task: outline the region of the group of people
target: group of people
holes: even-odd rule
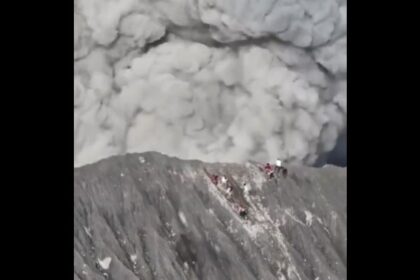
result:
[[[219,186],[219,181],[221,186],[222,187],[228,197],[229,197],[229,199],[232,194],[233,190],[233,188],[231,184],[228,184],[228,180],[225,176],[211,175],[210,174],[210,178],[213,184],[217,186]]]
[[[226,176],[221,176],[213,174],[214,175],[209,175],[211,181],[216,187],[221,188],[229,200],[232,196],[233,190],[233,185],[231,181],[230,183]],[[274,174],[281,172],[284,177],[286,177],[288,172],[287,168],[284,167],[281,160],[277,158],[275,164],[266,163],[263,167],[260,167],[261,171],[262,171],[270,178],[274,178]],[[243,218],[247,218],[247,209],[239,204],[234,204],[234,210]],[[249,185],[245,182],[243,185],[245,196],[249,193],[250,189]]]
[[[279,159],[277,159],[275,165],[269,164],[271,163],[266,163],[262,169],[266,175],[270,178],[273,178],[275,173],[283,172],[282,173],[282,174],[285,178],[287,176],[288,172],[288,170],[282,165],[282,161]]]
[[[210,175],[210,178],[213,184],[222,189],[225,193],[229,200],[232,196],[233,191],[233,187],[232,183],[228,180],[226,176],[212,175]],[[234,204],[234,209],[241,217],[246,219],[247,217],[247,209],[239,204]]]

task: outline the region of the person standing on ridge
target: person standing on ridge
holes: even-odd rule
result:
[[[212,183],[216,186],[218,186],[219,180],[219,176],[217,175],[208,175]]]
[[[281,160],[279,159],[276,160],[275,169],[277,174],[278,172],[282,171],[283,178],[284,177],[286,177],[288,172],[286,168],[283,165]]]
[[[273,168],[271,164],[270,163],[266,163],[265,167],[264,165],[264,170],[267,176],[268,174],[269,178],[273,178],[274,174],[273,173]]]

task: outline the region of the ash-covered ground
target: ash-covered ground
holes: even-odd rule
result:
[[[153,152],[112,157],[93,164],[74,169],[74,279],[166,279],[170,280],[181,279],[236,279],[241,280],[252,279],[265,280],[276,279],[325,280],[346,279],[347,263],[347,200],[346,169],[332,166],[317,168],[298,166],[287,166],[289,174],[285,177],[278,173],[273,179],[269,179],[260,171],[257,163],[237,164],[208,163],[173,158]],[[211,174],[225,175],[234,188],[231,198],[211,182],[205,171]],[[239,203],[249,211],[246,219],[241,218],[234,209]],[[250,191],[244,191],[244,183],[248,184]]]

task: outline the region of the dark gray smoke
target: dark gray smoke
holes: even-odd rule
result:
[[[345,166],[347,166],[347,133],[343,133],[345,134],[340,135],[335,148],[328,154],[327,163],[344,167]]]

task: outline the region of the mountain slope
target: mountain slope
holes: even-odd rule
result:
[[[74,279],[288,279],[346,279],[347,261],[346,169],[330,166],[319,168],[288,166],[289,171],[286,179],[279,174],[273,179],[266,179],[255,163],[239,164],[205,163],[198,161],[186,161],[153,152],[112,157],[93,164],[75,168],[74,199]],[[205,170],[212,174],[226,175],[235,186],[230,200],[206,176]],[[234,208],[237,203],[248,209],[248,220],[241,219]],[[244,192],[244,182],[250,186],[249,193]]]

